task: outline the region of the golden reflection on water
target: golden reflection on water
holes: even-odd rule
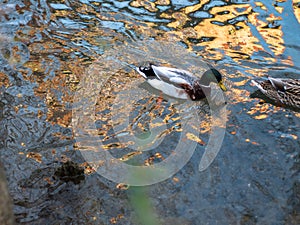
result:
[[[293,1],[293,5],[294,13],[296,17],[300,24],[300,6],[299,8],[300,1],[298,0],[293,0],[292,3]]]
[[[156,12],[157,10],[156,6],[157,2],[156,3],[148,1],[138,0],[134,0],[132,1],[131,1],[130,5],[134,7],[142,7],[151,12]]]
[[[154,37],[158,40],[181,41],[187,44],[189,49],[193,49],[197,46],[205,48],[205,52],[199,54],[218,60],[222,59],[224,55],[232,57],[235,60],[247,59],[252,56],[255,52],[271,50],[275,55],[279,55],[283,53],[285,49],[281,26],[271,25],[282,20],[280,14],[285,13],[279,5],[273,6],[278,15],[269,12],[264,3],[257,1],[252,4],[248,3],[217,6],[213,7],[208,10],[202,10],[210,1],[202,1],[196,4],[183,7],[177,10],[159,10],[158,6],[168,6],[172,3],[166,0],[162,0],[154,2],[135,0],[130,2],[130,6],[136,8],[142,8],[148,11],[157,13],[157,17],[168,21],[165,25],[172,29],[163,31],[157,28],[157,23],[149,21],[139,21],[114,12],[99,13],[96,9],[101,9],[101,3],[95,9],[83,4],[75,9],[82,14],[92,14],[102,21],[122,22],[126,28],[140,34],[144,37]],[[121,34],[110,29],[103,31],[102,26],[92,25],[95,21],[89,21],[91,24],[88,30],[84,29],[78,32],[74,40],[80,40],[83,36],[90,44],[99,45],[99,41],[97,37],[103,36],[114,37],[112,43],[116,40],[121,40],[123,39]],[[70,10],[56,10],[52,16],[53,20],[59,17],[70,17]],[[206,18],[192,17],[201,10],[205,13],[211,15]],[[299,8],[295,6],[297,1],[294,1],[294,5],[295,15],[299,22]],[[257,33],[263,37],[263,42],[258,38]],[[60,43],[65,44],[62,40],[56,40]],[[266,57],[266,60],[270,60],[275,59]],[[58,35],[63,37],[63,34]],[[258,32],[253,33],[254,30]]]
[[[179,41],[183,41],[189,45],[206,47],[205,50],[211,53],[213,59],[219,60],[223,58],[224,54],[233,58],[242,59],[248,59],[254,52],[261,51],[268,51],[264,48],[264,44],[267,44],[271,50],[276,55],[281,55],[284,51],[284,41],[282,38],[283,33],[280,26],[272,28],[267,26],[281,20],[281,16],[275,16],[270,12],[265,21],[260,18],[260,14],[254,10],[253,6],[260,8],[266,11],[265,13],[268,14],[267,10],[263,3],[257,2],[253,5],[248,4],[230,5],[214,7],[208,12],[212,15],[212,18],[207,18],[200,20],[197,24],[190,26],[186,25],[194,19],[188,15],[192,14],[203,7],[208,1],[202,1],[201,3],[183,8],[179,11],[161,13],[160,17],[173,20],[167,26],[175,29],[164,33],[164,37],[170,38],[172,37]],[[252,31],[250,25],[255,27],[266,43],[259,43],[260,41]],[[190,38],[198,40],[199,43],[194,44],[190,42]],[[210,38],[209,41],[201,41],[203,37]],[[280,7],[276,6],[276,10],[281,13]],[[220,53],[221,48],[225,53]]]

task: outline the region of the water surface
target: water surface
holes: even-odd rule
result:
[[[299,39],[296,32],[300,30],[300,14],[299,1],[183,1],[160,0],[156,1],[42,1],[2,1],[0,9],[0,88],[1,160],[5,168],[16,217],[18,224],[148,224],[145,220],[138,220],[140,214],[149,215],[149,224],[158,223],[152,216],[156,215],[161,224],[299,224],[300,219],[299,190],[299,158],[300,112],[272,105],[249,95],[257,89],[250,85],[250,80],[265,77],[299,78],[300,70]],[[72,116],[73,97],[89,72],[106,83],[99,92],[95,106],[96,125],[99,137],[116,158],[124,157],[130,163],[143,163],[148,164],[161,162],[176,147],[181,130],[181,118],[175,108],[182,104],[166,97],[160,108],[156,108],[158,93],[150,92],[133,107],[129,118],[137,125],[118,134],[125,135],[132,130],[147,135],[148,123],[156,118],[162,118],[158,126],[164,127],[163,140],[153,151],[130,155],[130,149],[135,143],[122,143],[114,136],[111,118],[118,93],[126,91],[132,82],[144,83],[133,69],[133,65],[149,61],[171,65],[178,65],[198,74],[204,69],[194,64],[199,58],[214,65],[222,72],[229,90],[225,93],[227,101],[227,116],[225,137],[218,155],[207,170],[199,173],[198,166],[211,132],[209,108],[204,103],[200,103],[201,124],[195,128],[199,133],[195,151],[188,163],[171,178],[148,187],[144,193],[133,187],[126,188],[99,175],[84,161],[73,133]],[[85,170],[84,180],[60,179],[57,174],[68,159]],[[140,211],[135,197],[142,193],[141,201],[151,204]]]

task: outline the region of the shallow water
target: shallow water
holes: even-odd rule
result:
[[[250,94],[258,90],[250,84],[251,79],[268,77],[299,78],[300,70],[299,38],[296,34],[300,27],[300,1],[276,1],[270,2],[246,1],[175,1],[164,0],[152,1],[42,1],[0,1],[0,113],[0,156],[5,168],[16,217],[18,224],[133,224],[165,224],[299,224],[300,218],[299,160],[300,116],[299,112],[269,104],[257,98],[250,98]],[[226,101],[224,139],[214,137],[221,146],[210,166],[199,172],[199,164],[213,132],[211,124],[214,115],[206,102],[184,102],[164,96],[162,101],[158,100],[159,93],[147,86],[135,71],[133,67],[150,61],[189,70],[199,76],[207,67],[206,62],[213,64],[223,74],[228,91],[224,93]],[[100,157],[92,153],[99,148],[94,138],[90,141],[82,130],[90,132],[97,137],[105,151],[131,165],[151,165],[162,162],[174,153],[174,149],[182,143],[188,147],[182,159],[183,163],[170,178],[146,187],[125,187],[121,183],[122,172],[113,181],[95,171],[101,172],[101,165],[86,164],[86,157]],[[84,181],[77,167],[69,169],[63,163],[69,160],[85,170]],[[66,170],[73,170],[72,179],[57,173]],[[136,182],[144,180],[142,174],[137,174]]]

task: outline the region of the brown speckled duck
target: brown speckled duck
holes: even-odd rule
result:
[[[300,108],[300,80],[298,79],[273,78],[269,77],[268,78],[267,80],[260,81],[256,80],[252,80],[252,83],[258,87],[261,92],[269,98],[280,104],[281,104],[292,107]]]

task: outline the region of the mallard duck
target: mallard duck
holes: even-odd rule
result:
[[[160,90],[165,94],[175,98],[184,99],[199,100],[205,98],[206,94],[209,94],[211,89],[210,85],[211,81],[217,83],[223,91],[226,91],[226,88],[222,82],[222,76],[219,71],[211,67],[203,74],[201,78],[195,76],[191,73],[187,71],[179,69],[167,67],[158,66],[151,64],[149,66],[136,68],[137,72],[144,77],[149,84],[156,89]]]
[[[257,86],[262,93],[269,98],[280,104],[293,107],[300,108],[300,80],[298,79],[292,79],[274,78],[268,77],[268,79],[266,80],[260,81],[256,80],[252,80],[252,83]]]

